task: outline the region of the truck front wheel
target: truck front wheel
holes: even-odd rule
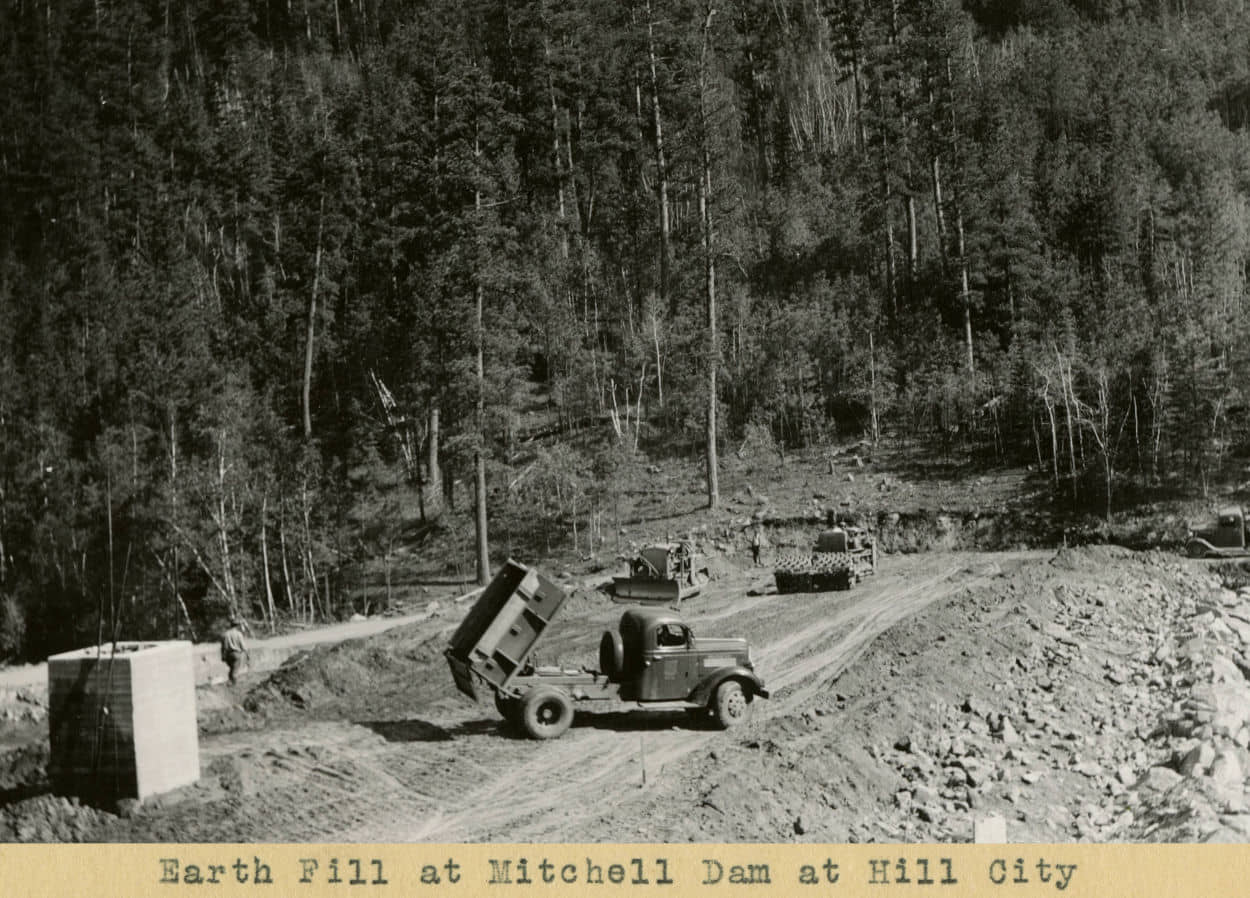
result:
[[[717,688],[714,701],[714,713],[718,725],[726,729],[734,726],[745,720],[748,712],[749,699],[743,690],[741,683],[735,680],[727,680]]]
[[[555,689],[540,689],[530,692],[523,700],[521,722],[526,733],[536,739],[544,740],[556,738],[568,730],[572,722],[574,711],[571,699],[566,693]]]

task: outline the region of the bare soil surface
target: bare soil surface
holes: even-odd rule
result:
[[[47,740],[22,743],[2,754],[0,836],[6,840],[203,841],[938,841],[971,839],[975,820],[1001,815],[1013,841],[1239,839],[1249,830],[1239,771],[1250,770],[1250,690],[1242,690],[1240,613],[1250,639],[1250,598],[1222,589],[1210,567],[1154,553],[1094,547],[1055,551],[925,553],[884,558],[879,573],[850,591],[792,595],[763,594],[772,572],[720,557],[714,582],[682,608],[697,634],[748,636],[772,698],[755,701],[750,722],[726,732],[691,724],[682,713],[611,708],[602,713],[579,713],[571,731],[551,742],[531,742],[504,724],[492,706],[471,704],[455,691],[441,652],[469,603],[446,603],[425,620],[362,639],[320,646],[238,686],[200,689],[201,782],[118,815],[49,794],[42,776]],[[600,579],[564,580],[572,595],[540,651],[539,663],[592,664],[600,630],[613,626],[623,610],[598,589]]]
[[[534,662],[594,667],[600,631],[615,626],[623,610],[601,588],[641,544],[678,535],[695,539],[709,558],[713,582],[681,609],[697,634],[748,637],[771,698],[754,702],[749,722],[724,732],[691,723],[684,714],[617,706],[578,715],[571,731],[553,742],[532,742],[505,725],[489,701],[475,706],[455,691],[442,651],[468,608],[461,566],[471,534],[450,517],[361,577],[388,617],[281,637],[305,646],[276,670],[252,672],[238,685],[199,688],[200,782],[136,806],[97,808],[49,791],[46,704],[36,690],[16,688],[0,699],[0,841],[522,841],[956,841],[972,839],[976,823],[997,819],[1013,841],[1246,841],[1250,820],[1244,789],[1250,766],[1250,574],[1238,564],[1211,565],[1160,552],[1097,545],[1057,550],[1044,546],[1119,536],[1075,529],[1038,506],[1035,474],[986,470],[940,461],[907,464],[857,445],[785,460],[747,447],[726,459],[722,508],[707,514],[690,465],[667,459],[638,469],[635,486],[606,517],[597,543],[572,547],[511,525],[496,530],[498,547],[537,564],[571,593]],[[846,592],[773,595],[771,569],[747,563],[745,528],[763,521],[769,534],[764,558],[803,544],[834,514],[872,523],[883,552],[879,573]],[[1185,528],[1180,512],[1155,508],[1118,524],[1130,545],[1172,545]]]

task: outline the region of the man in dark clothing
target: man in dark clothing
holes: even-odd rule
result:
[[[243,635],[243,621],[237,616],[232,616],[229,627],[223,634],[221,638],[221,659],[229,666],[228,682],[232,685],[236,684],[238,674],[245,665],[248,654]]]
[[[753,560],[753,564],[758,566],[760,562],[760,553],[763,540],[762,527],[757,524],[753,529],[751,540],[751,548]]]

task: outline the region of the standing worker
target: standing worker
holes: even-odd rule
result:
[[[244,623],[240,615],[232,614],[229,627],[223,634],[221,638],[221,658],[228,666],[228,683],[233,686],[237,681],[237,675],[244,668],[248,654],[243,634]]]
[[[757,524],[753,529],[751,541],[751,548],[754,565],[758,566],[760,562],[760,555],[763,539],[762,528],[762,524]]]

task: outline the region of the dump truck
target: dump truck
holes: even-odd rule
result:
[[[536,665],[530,660],[567,597],[563,590],[536,570],[510,559],[490,582],[453,635],[445,653],[457,689],[476,702],[490,694],[500,715],[535,739],[553,739],[564,733],[571,725],[575,709],[612,709],[615,703],[631,703],[635,709],[684,709],[694,720],[710,719],[725,729],[745,721],[752,701],[770,695],[755,670],[747,640],[697,637],[673,610],[647,607],[626,609],[616,630],[604,632],[599,643],[598,669]]]
[[[1215,522],[1207,527],[1190,529],[1186,543],[1186,553],[1191,557],[1197,558],[1210,557],[1238,557],[1250,555],[1247,545],[1247,534],[1243,509],[1238,506],[1229,506],[1219,510]]]
[[[811,592],[849,589],[866,576],[875,573],[877,565],[877,550],[875,539],[863,528],[844,524],[822,532],[818,535],[813,550],[781,553],[774,565],[774,578],[779,593]]]
[[[646,546],[630,563],[630,573],[626,576],[613,577],[612,598],[617,601],[676,604],[699,593],[709,580],[709,571],[702,556],[696,553],[692,542],[679,541]]]

